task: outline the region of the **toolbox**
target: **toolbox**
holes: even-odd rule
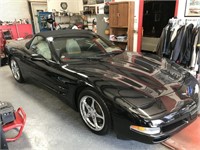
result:
[[[13,122],[15,119],[15,115],[14,108],[11,103],[7,102],[1,102],[0,100],[0,120],[2,125],[4,125],[8,123]]]
[[[3,132],[6,132],[13,129],[17,129],[18,130],[18,134],[13,137],[9,138],[6,138],[6,141],[9,142],[14,141],[18,139],[19,139],[22,134],[22,132],[24,128],[26,121],[26,114],[22,108],[20,107],[19,107],[16,112],[12,104],[8,102],[4,102],[0,101],[0,121],[2,128]]]

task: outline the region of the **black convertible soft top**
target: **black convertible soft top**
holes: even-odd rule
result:
[[[74,36],[78,36],[76,37],[81,36],[95,36],[95,33],[91,31],[87,30],[80,30],[70,29],[66,29],[64,30],[60,30],[48,31],[37,33],[36,36],[38,35],[44,37],[44,38],[53,37],[63,37]]]

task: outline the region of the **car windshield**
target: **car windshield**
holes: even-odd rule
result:
[[[109,56],[109,54],[114,53],[119,53],[123,52],[121,49],[110,42],[98,36],[99,37],[88,38],[90,37],[71,37],[63,38],[65,37],[60,38],[56,38],[53,40],[53,44],[56,52],[61,61],[64,62],[74,59],[97,58],[96,59],[100,57]]]

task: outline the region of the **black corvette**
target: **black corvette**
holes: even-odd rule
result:
[[[7,44],[6,48],[9,59],[9,64],[15,80],[19,82],[23,82],[29,78],[36,82],[45,86],[65,101],[74,109],[80,112],[81,117],[88,128],[93,132],[97,134],[104,135],[113,128],[119,138],[128,139],[132,139],[147,143],[156,143],[161,142],[188,125],[197,118],[199,99],[199,86],[197,80],[184,69],[180,66],[167,60],[151,54],[145,55],[124,51],[97,35],[89,31],[79,30],[60,30],[58,31],[49,31],[36,34],[33,39],[25,43],[27,41],[20,41],[13,43]]]

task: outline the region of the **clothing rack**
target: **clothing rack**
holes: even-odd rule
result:
[[[168,23],[163,30],[161,35],[160,40],[157,46],[157,54],[162,57],[165,57],[176,63],[177,63],[190,70],[194,72],[194,76],[196,73],[200,74],[200,46],[198,46],[200,43],[200,18],[171,18]]]
[[[195,18],[190,19],[192,18],[186,18],[185,20],[186,24],[192,23],[196,26],[200,26],[200,19],[195,19],[197,18],[193,19]]]
[[[171,25],[175,25],[179,24],[180,25],[184,25],[192,23],[195,25],[200,26],[200,19],[198,18],[181,18],[183,19],[177,18],[171,18],[170,20],[169,18],[169,23],[173,24]]]
[[[195,21],[199,22],[200,21],[199,17],[198,19],[196,18],[185,18],[186,21]]]

